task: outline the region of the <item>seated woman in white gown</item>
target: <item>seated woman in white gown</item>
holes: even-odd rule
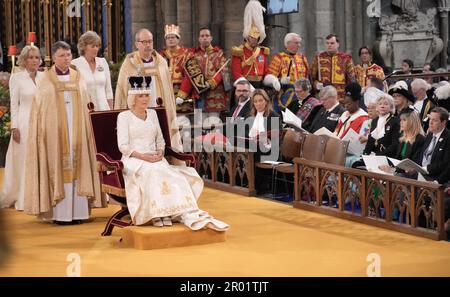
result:
[[[117,131],[118,147],[122,154],[122,161],[124,165],[124,175],[127,203],[133,223],[137,225],[145,224],[151,221],[153,225],[159,227],[172,225],[172,220],[182,222],[192,229],[196,230],[207,227],[222,231],[227,229],[228,225],[213,218],[198,208],[197,201],[203,189],[203,181],[193,167],[177,166],[170,165],[164,157],[165,144],[156,113],[153,109],[147,109],[150,98],[150,87],[151,77],[130,77],[129,81],[128,104],[129,110],[119,113],[117,121]]]

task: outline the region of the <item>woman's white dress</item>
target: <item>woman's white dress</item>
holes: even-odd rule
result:
[[[24,179],[25,161],[28,133],[28,123],[32,102],[36,92],[36,85],[33,81],[28,72],[25,70],[14,74],[10,78],[9,85],[10,89],[11,111],[11,128],[17,128],[20,133],[20,143],[15,142],[11,136],[6,157],[4,183],[0,204],[1,207],[10,207],[15,201],[15,208],[18,210],[24,210]],[[41,77],[42,73],[37,72],[36,81]]]
[[[80,56],[79,58],[72,60],[72,64],[76,66],[81,73],[87,85],[89,95],[91,99],[95,106],[95,110],[101,111],[106,110],[110,110],[107,99],[113,99],[113,93],[111,83],[111,77],[108,63],[107,63],[106,59],[98,57],[95,58],[96,62],[96,68],[93,73],[89,65],[89,64],[84,56]]]
[[[153,218],[170,216],[175,221],[179,220],[193,229],[208,227],[221,231],[227,230],[228,225],[213,218],[198,208],[197,201],[203,189],[203,181],[197,173],[194,168],[183,166],[172,166],[164,159],[158,162],[152,163],[129,156],[134,152],[149,153],[164,150],[165,144],[155,110],[148,109],[146,119],[142,120],[134,115],[130,110],[119,113],[117,121],[117,129],[118,147],[122,154],[122,161],[124,165],[124,176],[128,207],[134,224],[139,225],[145,224]],[[200,227],[196,226],[200,223]]]

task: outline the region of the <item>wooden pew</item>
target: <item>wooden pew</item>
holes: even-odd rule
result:
[[[294,159],[295,167],[295,196],[294,207],[315,212],[401,232],[437,240],[447,239],[444,227],[444,190],[441,185],[430,182],[422,182],[401,177],[379,174],[351,168],[298,158]],[[329,198],[326,204],[323,198]]]
[[[197,159],[196,170],[202,178],[206,186],[217,189],[246,196],[255,196],[254,165],[254,153],[247,149],[239,148],[223,145],[214,145],[208,146],[200,141],[193,140],[194,147],[193,152]]]

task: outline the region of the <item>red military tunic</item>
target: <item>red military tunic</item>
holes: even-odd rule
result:
[[[362,64],[359,64],[355,66],[355,73],[357,81],[360,85],[363,88],[367,86],[367,82],[373,77],[380,78],[378,79],[384,80],[385,76],[384,72],[381,66],[380,66],[376,64],[372,63],[365,69]]]
[[[291,54],[286,52],[282,52],[273,56],[269,66],[269,73],[280,79],[290,76],[290,83],[293,84],[297,80],[301,78],[307,78],[309,74],[309,65],[306,57],[303,53]]]
[[[178,46],[175,50],[165,49],[161,50],[160,53],[167,61],[172,81],[174,94],[176,99],[177,95],[185,74],[184,69],[184,64],[189,53],[189,50],[190,49]],[[186,103],[181,105],[177,105],[177,112],[185,113],[193,111],[193,107],[191,103]]]
[[[218,47],[210,46],[204,50],[200,47],[194,49],[189,54],[188,58],[194,56],[198,63],[206,79],[211,88],[200,95],[194,87],[189,77],[185,72],[178,94],[178,97],[185,99],[189,97],[189,96],[195,100],[199,99],[201,97],[205,100],[204,105],[204,112],[215,112],[227,110],[227,104],[228,98],[223,86],[221,72],[217,72],[227,61],[222,50]]]
[[[341,52],[332,55],[327,52],[322,52],[315,56],[312,67],[312,77],[315,87],[317,82],[323,83],[324,85],[331,84],[337,89],[339,101],[342,103],[345,96],[345,86],[355,80],[355,74],[353,61],[351,56],[345,53]],[[320,61],[320,67],[318,66]]]
[[[268,64],[268,57],[270,53],[270,49],[266,47],[257,46],[254,50],[246,43],[237,47],[233,47],[231,51],[232,59],[231,68],[234,80],[236,80],[241,77],[245,78],[256,87],[262,87],[262,83],[264,76],[269,73]]]

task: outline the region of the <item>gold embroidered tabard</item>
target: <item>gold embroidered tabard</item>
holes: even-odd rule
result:
[[[81,131],[80,127],[82,112],[80,109],[79,86],[79,72],[70,72],[70,81],[60,81],[54,69],[52,69],[46,72],[46,73],[53,84],[58,97],[57,104],[57,108],[59,116],[58,126],[61,128],[62,138],[63,165],[64,175],[64,182],[69,183],[79,178],[79,163],[81,147]],[[72,147],[73,157],[71,157],[69,135],[67,121],[67,115],[65,105],[65,101],[64,92],[70,92],[70,96],[72,103]]]

